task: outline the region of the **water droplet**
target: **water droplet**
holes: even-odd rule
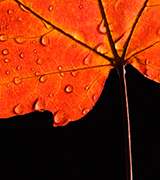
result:
[[[105,24],[103,19],[98,26],[97,28],[98,32],[102,34],[106,34],[106,29]]]
[[[20,3],[20,7],[23,11],[28,12],[30,12],[21,4]]]
[[[62,76],[63,78],[66,74],[63,72],[59,74]]]
[[[76,48],[76,45],[72,45],[73,48]]]
[[[41,97],[37,98],[37,99],[34,104],[34,110],[43,112],[45,108],[45,103],[42,97]]]
[[[59,66],[58,69],[61,70],[62,70],[62,66]]]
[[[19,56],[22,58],[26,57],[25,56],[25,55],[22,51],[22,54],[21,52]]]
[[[34,44],[36,44],[36,41],[34,40],[31,42]]]
[[[22,68],[21,64],[20,66],[19,64],[16,69],[19,70],[23,69]]]
[[[23,20],[22,17],[18,17],[17,20],[20,22]]]
[[[53,5],[49,6],[48,10],[51,11],[53,11],[53,6],[51,6]]]
[[[90,86],[88,84],[85,88],[85,90],[89,90],[90,88]]]
[[[30,69],[33,71],[36,69],[32,68]]]
[[[65,92],[70,93],[74,92],[73,91],[73,86],[71,85],[67,85],[65,88]]]
[[[96,94],[95,93],[92,97],[92,100],[95,101],[98,99],[98,95]]]
[[[79,8],[82,9],[83,7],[83,5],[79,5]]]
[[[55,29],[49,24],[42,20],[42,21],[44,25],[47,29],[53,29],[51,30]]]
[[[89,109],[88,108],[84,108],[82,111],[82,114],[85,115],[89,112]]]
[[[35,74],[36,76],[40,76],[42,74],[38,71],[36,71]]]
[[[9,87],[11,85],[8,84],[5,86]]]
[[[8,55],[9,54],[9,50],[8,49],[4,49],[2,52],[3,55]]]
[[[90,65],[92,60],[91,56],[90,55],[89,53],[84,59],[83,62],[85,65]]]
[[[24,110],[24,106],[21,104],[17,104],[14,108],[13,110],[15,114],[20,115],[22,114]]]
[[[9,69],[8,71],[7,69],[6,74],[9,75],[10,73]]]
[[[13,80],[13,81],[15,84],[19,84],[22,83],[22,78],[20,77],[15,77]]]
[[[8,14],[13,14],[14,10],[12,9],[10,9],[6,12],[8,12]]]
[[[156,32],[157,36],[160,36],[160,27],[159,27]]]
[[[5,34],[1,34],[0,37],[0,41],[3,42],[7,41],[8,40],[8,36]]]
[[[45,35],[46,36],[42,36],[40,40],[40,41],[43,46],[47,46],[49,43],[49,38]]]
[[[51,99],[53,97],[53,93],[50,93],[49,96]]]
[[[48,77],[47,75],[42,75],[39,79],[40,82],[43,83],[47,81]]]
[[[36,62],[38,63],[36,64],[42,65],[44,61],[44,59],[42,58],[38,58]]]
[[[79,72],[75,70],[76,71],[72,71],[71,74],[73,77],[77,77]]]
[[[107,43],[101,43],[94,48],[99,52],[103,54],[107,54],[109,52]],[[115,47],[116,47],[116,46],[115,45]]]
[[[5,59],[4,60],[5,63],[9,63],[10,60],[7,58]]]
[[[70,116],[63,111],[62,110],[58,110],[54,115],[54,127],[59,126],[63,126],[67,124],[71,121]]]
[[[35,53],[37,53],[37,50],[35,49],[32,51]]]
[[[9,89],[7,92],[8,93],[10,93]]]
[[[25,43],[26,41],[27,40],[23,37],[19,36],[20,37],[17,37],[14,39],[16,43],[21,44]]]
[[[148,64],[149,60],[150,59],[146,59],[145,62],[145,64]]]

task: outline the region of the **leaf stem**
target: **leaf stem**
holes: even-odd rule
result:
[[[122,104],[123,112],[123,116],[124,132],[125,146],[125,150],[126,166],[126,180],[133,180],[132,162],[131,145],[131,137],[130,128],[129,111],[128,100],[127,93],[127,89],[125,75],[125,67],[126,66],[122,65],[117,70],[119,77],[121,93]]]

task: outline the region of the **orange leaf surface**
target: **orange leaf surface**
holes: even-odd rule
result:
[[[5,118],[17,115],[25,114],[30,112],[48,110],[52,112],[54,116],[54,126],[62,126],[67,124],[68,122],[78,120],[89,112],[95,104],[101,93],[105,82],[112,68],[118,68],[129,63],[131,64],[143,74],[154,81],[159,82],[159,68],[160,64],[159,55],[160,49],[159,45],[160,35],[160,22],[158,17],[160,16],[160,3],[155,0],[144,0],[140,1],[136,0],[121,0],[117,1],[107,0],[92,0],[81,1],[77,0],[73,1],[67,0],[18,0],[1,0],[0,3],[0,69],[0,117]]]

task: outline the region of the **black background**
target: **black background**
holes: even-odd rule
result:
[[[6,179],[10,175],[16,177],[35,179],[41,178],[45,179],[57,179],[57,177],[65,176],[65,179],[69,177],[71,178],[88,180],[93,178],[98,179],[111,179],[125,180],[125,160],[124,149],[123,126],[121,106],[121,101],[118,76],[116,70],[112,70],[107,80],[103,91],[98,101],[92,110],[83,118],[64,127],[52,128],[53,117],[52,113],[46,111],[42,113],[37,112],[22,116],[13,117],[8,119],[0,120],[1,133],[0,138],[2,152],[0,156]],[[134,180],[140,180],[159,179],[158,173],[159,169],[158,160],[159,162],[160,118],[160,84],[152,81],[144,77],[135,69],[131,65],[127,65],[126,70],[126,76],[130,115],[132,146],[133,166]]]

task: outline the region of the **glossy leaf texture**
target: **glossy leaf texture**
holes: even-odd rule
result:
[[[80,119],[90,111],[98,99],[103,89],[104,84],[112,68],[118,68],[129,63],[147,77],[157,82],[160,81],[159,69],[160,63],[159,55],[160,51],[159,43],[160,39],[160,22],[158,17],[160,16],[160,2],[155,0],[141,0],[114,0],[75,0],[73,1],[67,0],[2,0],[0,2],[0,106],[0,118],[7,118],[12,116],[25,114],[35,111],[41,111],[48,110],[52,112],[54,116],[54,126],[65,126],[68,122]]]

